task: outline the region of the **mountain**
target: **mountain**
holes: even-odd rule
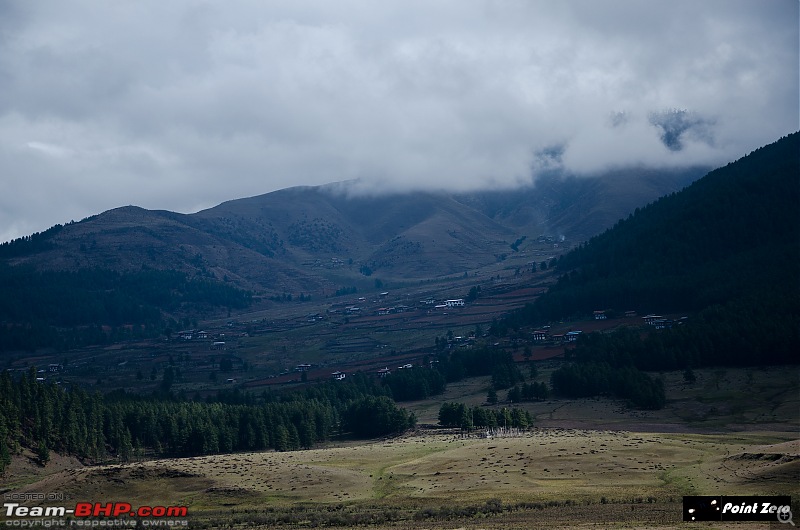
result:
[[[371,273],[383,279],[412,280],[464,273],[496,262],[522,235],[532,239],[540,235],[564,236],[575,243],[598,233],[643,204],[681,188],[705,173],[704,167],[681,171],[625,170],[590,178],[550,174],[542,177],[532,186],[523,189],[457,194],[420,192],[373,196],[347,196],[342,185],[290,188],[250,198],[233,200],[194,214],[153,211],[131,206],[117,208],[83,220],[0,245],[0,261],[12,266],[26,264],[41,270],[75,270],[97,268],[128,272],[149,268],[177,271],[228,282],[243,288],[274,293],[325,292]]]
[[[546,321],[590,316],[594,309],[618,313],[629,310],[645,313],[691,312],[696,315],[685,327],[652,342],[652,351],[638,351],[632,356],[650,370],[708,364],[743,364],[763,362],[796,362],[800,341],[800,227],[797,208],[800,203],[800,133],[795,133],[712,172],[682,190],[635,211],[632,215],[560,258],[557,267],[561,275],[557,284],[532,304],[507,319],[501,327],[541,324]]]

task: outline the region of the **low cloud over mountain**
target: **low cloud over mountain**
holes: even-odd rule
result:
[[[798,128],[798,3],[792,0],[684,0],[657,4],[629,0],[538,2],[282,2],[237,1],[224,4],[144,1],[128,4],[75,1],[68,3],[4,2],[0,9],[0,165],[3,169],[3,192],[0,196],[0,241],[125,204],[190,212],[236,197],[252,196],[281,188],[353,180],[360,195],[392,191],[506,189],[530,183],[555,165],[571,174],[596,174],[611,168],[642,166],[681,168],[727,162]]]

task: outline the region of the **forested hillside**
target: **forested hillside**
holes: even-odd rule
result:
[[[800,225],[797,212],[800,196],[798,149],[800,145],[800,136],[796,133],[711,173],[680,192],[672,194],[640,209],[605,232],[560,258],[557,269],[563,273],[557,284],[544,296],[510,319],[507,323],[536,322],[588,315],[594,310],[636,310],[640,312],[699,311],[714,305],[749,300],[766,311],[797,312]]]
[[[204,311],[214,308],[244,308],[250,304],[251,294],[223,283],[197,277],[190,278],[182,272],[144,269],[137,272],[125,273],[102,269],[83,269],[76,271],[37,271],[28,266],[10,267],[0,263],[0,322],[5,323],[0,329],[0,352],[12,350],[33,350],[44,347],[54,347],[61,350],[92,344],[103,344],[133,337],[156,336],[171,326],[173,331],[182,324],[172,319],[171,315],[202,315]]]
[[[755,297],[782,308],[780,299],[797,298],[800,227],[798,208],[800,201],[800,134],[796,133],[709,174],[680,192],[669,195],[643,208],[559,260],[558,269],[563,272],[558,284],[528,312],[531,318],[555,319],[590,313],[598,309],[653,311],[698,310],[714,305]]]
[[[800,134],[795,133],[709,174],[687,188],[648,205],[560,259],[557,266],[562,276],[547,294],[492,327],[498,334],[527,325],[541,325],[554,320],[589,317],[595,309],[614,315],[630,310],[645,313],[685,312],[690,317],[661,330],[623,330],[610,334],[584,334],[567,354],[573,362],[553,373],[552,383],[554,392],[572,397],[612,393],[645,408],[660,408],[665,400],[659,382],[639,370],[685,370],[689,381],[692,367],[720,365],[735,366],[797,363],[800,349],[800,233],[798,206],[800,202]]]

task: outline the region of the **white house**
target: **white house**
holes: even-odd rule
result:
[[[655,322],[658,321],[664,320],[664,317],[660,315],[650,314],[643,317],[642,317],[645,323],[649,325],[654,325]]]
[[[445,301],[445,305],[450,308],[455,307],[461,307],[465,306],[465,303],[463,299],[450,299],[452,300],[447,300]]]

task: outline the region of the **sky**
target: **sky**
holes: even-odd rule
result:
[[[417,189],[462,191],[530,185],[544,171],[554,168],[593,177],[608,169],[634,166],[679,167],[726,164],[799,128],[798,0],[544,0],[336,0],[231,0],[226,2],[194,0],[68,0],[53,2],[6,0],[0,3],[0,242],[126,205],[191,213],[226,201],[295,186],[347,181],[347,193],[373,194]]]

